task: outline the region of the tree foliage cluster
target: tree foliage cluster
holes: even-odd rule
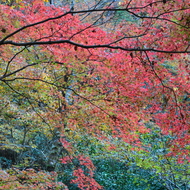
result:
[[[9,1],[0,1],[0,91],[0,131],[0,163],[1,167],[0,182],[2,189],[26,188],[31,189],[86,189],[91,190],[108,189],[152,189],[185,190],[189,189],[189,160],[190,93],[189,72],[190,74],[189,58],[190,48],[189,44],[190,26],[189,13],[190,5],[187,0],[175,0],[159,1],[147,0],[140,1],[136,0],[110,1],[105,0],[93,1],[70,1],[13,0]]]

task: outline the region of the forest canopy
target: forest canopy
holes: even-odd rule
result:
[[[0,0],[0,130],[0,189],[51,189],[96,190],[100,189],[113,190],[127,189],[152,190],[166,189],[171,190],[186,190],[190,189],[189,178],[189,158],[190,104],[190,67],[189,63],[190,43],[190,3],[186,0],[141,0],[112,0],[50,0],[12,0],[6,1]]]

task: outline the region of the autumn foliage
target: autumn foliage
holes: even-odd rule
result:
[[[78,185],[78,189],[103,189],[94,179],[95,168],[88,154],[83,154],[76,145],[85,135],[93,139],[90,143],[105,144],[105,152],[118,152],[123,145],[126,160],[137,160],[139,166],[151,169],[154,164],[156,170],[162,173],[162,164],[153,159],[146,162],[148,155],[154,148],[151,144],[156,136],[151,135],[156,131],[162,143],[158,142],[164,153],[157,156],[162,160],[167,160],[172,163],[184,165],[190,161],[189,152],[189,145],[190,105],[189,100],[190,90],[189,75],[190,71],[189,62],[189,55],[190,51],[189,42],[190,27],[189,13],[190,3],[186,0],[150,1],[122,1],[118,3],[105,4],[102,10],[94,8],[86,9],[85,2],[82,10],[80,2],[76,5],[77,9],[73,11],[68,6],[64,7],[49,6],[41,0],[29,1],[19,1],[10,5],[0,4],[0,56],[0,64],[1,116],[2,122],[1,127],[5,135],[0,137],[2,146],[9,144],[20,144],[24,147],[33,145],[33,134],[42,133],[49,139],[58,138],[65,152],[60,161],[64,164],[73,164],[73,178],[70,182]],[[120,22],[114,23],[115,16],[119,12],[127,15],[131,19],[122,18]],[[145,159],[138,160],[134,155],[140,155],[144,155]],[[146,142],[147,138],[152,138],[151,142]],[[135,152],[132,159],[130,152]],[[33,175],[39,175],[33,171]],[[9,131],[13,131],[9,136]],[[119,146],[116,142],[121,142]]]

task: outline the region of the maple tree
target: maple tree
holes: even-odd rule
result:
[[[154,165],[156,170],[160,172],[164,171],[161,162],[157,162],[152,158],[148,159],[148,153],[155,151],[153,143],[145,140],[149,138],[156,138],[153,134],[155,130],[161,130],[156,134],[163,140],[158,146],[166,152],[157,156],[168,161],[168,167],[177,164],[186,165],[189,160],[189,88],[189,55],[190,51],[189,42],[189,10],[190,4],[186,1],[128,1],[105,3],[103,7],[99,8],[94,1],[91,8],[76,3],[74,11],[69,6],[63,7],[45,6],[43,1],[35,1],[18,1],[14,8],[6,5],[0,5],[1,23],[0,31],[1,35],[0,45],[1,61],[0,79],[1,83],[2,118],[7,121],[1,126],[12,132],[11,137],[15,139],[13,143],[22,144],[23,147],[32,144],[32,134],[42,132],[49,138],[60,138],[66,154],[62,160],[63,164],[73,163],[74,167],[73,175],[78,178],[71,180],[82,189],[101,189],[101,186],[94,181],[93,176],[94,166],[86,155],[82,155],[75,143],[80,141],[85,133],[90,135],[94,141],[104,142],[107,147],[105,151],[119,151],[122,147],[116,143],[120,141],[127,152],[123,157],[130,158],[129,152],[135,152],[129,160],[135,159],[139,166],[150,168]],[[128,19],[122,19],[116,25],[114,21],[115,16],[117,19],[117,13],[123,13]],[[10,140],[1,137],[5,144],[10,144]],[[176,187],[175,180],[167,178]],[[15,129],[15,123],[22,126]],[[80,165],[74,164],[77,159]],[[15,130],[19,136],[14,136]]]

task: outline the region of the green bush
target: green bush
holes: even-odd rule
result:
[[[163,185],[161,181],[159,180],[158,176],[152,175],[150,171],[149,170],[145,170],[135,165],[129,165],[126,163],[111,159],[103,159],[101,160],[95,160],[94,163],[97,169],[96,168],[95,176],[95,180],[107,190],[124,190],[122,189],[131,190],[164,190],[166,189]]]

